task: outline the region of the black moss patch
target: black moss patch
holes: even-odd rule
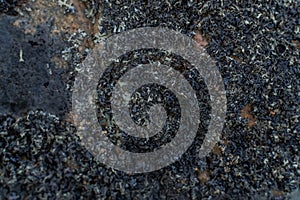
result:
[[[50,32],[49,25],[41,26],[37,29],[35,35],[24,35],[22,31],[12,25],[16,18],[4,15],[0,17],[0,86],[1,90],[0,97],[0,114],[9,113],[18,115],[24,112],[25,113],[30,110],[40,109],[63,117],[67,109],[67,96],[66,85],[63,80],[64,70],[58,69],[55,68],[55,64],[51,62],[51,58],[62,50],[63,43],[60,43],[57,38],[51,38],[49,35]]]

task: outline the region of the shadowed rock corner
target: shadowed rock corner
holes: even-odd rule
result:
[[[76,17],[71,14],[66,14],[64,8],[58,6],[56,2],[39,0],[34,2],[30,1],[1,1],[0,6],[0,40],[1,44],[0,49],[0,85],[1,89],[0,100],[0,114],[11,114],[19,116],[31,110],[41,110],[63,117],[67,114],[70,106],[70,100],[71,93],[69,89],[74,75],[74,61],[80,63],[84,57],[85,50],[93,44],[86,37],[76,43],[76,48],[73,46],[76,41],[70,40],[71,34],[76,34],[80,30],[88,32],[86,35],[93,33],[93,26],[84,15],[84,4],[76,2],[74,8],[78,9]],[[76,55],[72,55],[75,51]]]

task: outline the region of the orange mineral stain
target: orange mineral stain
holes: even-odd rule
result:
[[[254,126],[256,121],[255,117],[251,114],[251,108],[252,108],[250,104],[247,104],[241,111],[241,117],[242,117],[248,120],[248,126],[250,127]]]

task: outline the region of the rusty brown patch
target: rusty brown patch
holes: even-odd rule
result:
[[[296,40],[292,40],[292,42],[298,49],[299,51],[300,49],[300,43]]]
[[[242,63],[243,61],[243,59],[237,56],[233,55],[230,56],[230,57],[235,60],[239,63]]]
[[[58,68],[66,69],[68,65],[67,66],[67,62],[62,58],[57,56],[54,57],[50,60],[57,65],[56,66],[60,67]]]
[[[65,119],[64,120],[69,123],[71,124],[75,124],[73,123],[78,122],[78,116],[73,113],[69,112],[68,114],[67,112]]]
[[[66,41],[65,34],[70,34],[75,33],[81,30],[85,32],[91,36],[96,34],[98,30],[97,22],[93,23],[92,24],[92,20],[88,19],[85,15],[85,11],[86,7],[83,1],[77,0],[72,1],[75,9],[75,13],[71,14],[65,14],[64,11],[65,8],[61,7],[54,1],[35,0],[37,1],[28,1],[24,6],[28,11],[22,19],[17,20],[12,24],[15,26],[23,29],[25,34],[30,34],[34,35],[38,27],[42,25],[49,25],[50,27],[51,34],[55,35],[62,38]],[[87,47],[91,49],[95,46],[91,38],[92,37],[86,37],[79,45],[78,49],[80,53],[84,52]],[[65,68],[66,64],[62,58],[55,57],[51,60],[59,67]]]
[[[269,112],[271,116],[274,116],[280,111],[277,109],[273,110],[269,110]]]
[[[27,7],[31,8],[29,26],[35,27],[42,24],[47,24],[48,22],[53,20],[54,24],[52,32],[55,33],[60,32],[67,33],[71,33],[79,29],[83,30],[88,33],[91,34],[95,33],[95,27],[89,19],[85,17],[85,7],[84,3],[78,0],[73,0],[74,7],[76,11],[74,14],[64,14],[64,8],[60,7],[58,4],[53,1],[36,0],[35,2],[28,2]]]
[[[208,170],[203,171],[199,170],[201,169],[195,168],[195,171],[197,175],[198,180],[202,183],[204,184],[208,181],[210,180],[210,174]]]
[[[216,144],[213,148],[212,151],[213,153],[219,156],[221,156],[222,152],[221,148]]]
[[[22,20],[18,20],[20,19],[16,20],[13,24],[15,26],[19,28],[21,28],[20,23],[22,23]]]
[[[203,47],[206,47],[208,44],[208,42],[200,32],[196,32],[196,34],[193,38],[197,43],[199,45]]]
[[[241,117],[242,117],[248,120],[248,126],[250,127],[254,126],[256,121],[255,117],[251,114],[251,110],[252,108],[251,104],[247,104],[241,111]]]
[[[283,191],[277,190],[273,190],[271,191],[273,196],[276,197],[284,197],[285,196],[285,192]]]

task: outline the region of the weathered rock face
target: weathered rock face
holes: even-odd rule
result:
[[[300,40],[299,23],[300,10],[299,1],[272,1],[268,3],[257,1],[251,4],[234,1],[141,1],[53,0],[49,1],[39,0],[32,1],[0,0],[0,199],[68,198],[133,199],[271,199],[298,198],[300,170],[299,160],[300,134],[299,118],[300,108],[300,75],[299,48]],[[78,68],[95,43],[111,35],[138,27],[159,25],[174,29],[194,38],[201,46],[205,46],[207,51],[215,61],[222,75],[226,89],[228,103],[227,117],[221,140],[207,157],[200,159],[198,155],[201,135],[197,136],[193,145],[177,162],[163,169],[151,173],[134,175],[116,171],[96,162],[94,158],[80,143],[73,125],[66,123],[66,116],[70,111],[72,83],[76,74],[74,67]],[[129,150],[138,152],[138,147],[129,144]],[[138,50],[137,57],[143,52]]]

